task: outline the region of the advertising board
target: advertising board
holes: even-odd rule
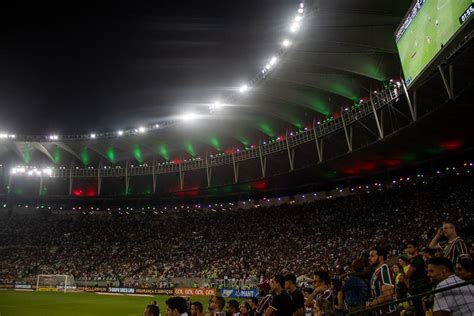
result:
[[[217,291],[213,288],[178,288],[174,289],[174,295],[177,296],[207,296],[216,295]]]

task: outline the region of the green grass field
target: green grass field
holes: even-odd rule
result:
[[[0,291],[0,316],[80,316],[116,316],[120,315],[129,316],[135,316],[142,315],[146,305],[150,304],[154,300],[156,300],[160,308],[162,315],[166,314],[166,308],[165,301],[170,296],[141,297],[127,296],[117,296],[99,295],[95,293],[69,293],[47,292],[21,292],[6,290]],[[196,297],[191,300],[202,301],[204,308],[207,308],[209,298],[205,297]]]
[[[473,2],[473,0],[426,0],[424,4],[410,25],[397,44],[405,79],[409,83],[416,79],[426,66],[457,31],[461,25],[459,18],[464,12]]]

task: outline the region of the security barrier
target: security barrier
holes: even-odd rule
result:
[[[474,280],[459,283],[407,297],[407,298],[395,300],[369,308],[358,308],[349,311],[349,315],[356,315],[360,316],[371,315],[413,315],[420,316],[415,311],[415,305],[421,304],[423,309],[423,316],[431,316],[435,310],[449,311],[452,315],[474,315]],[[383,312],[391,306],[396,306],[398,310],[390,314]]]

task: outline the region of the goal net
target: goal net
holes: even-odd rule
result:
[[[41,274],[37,276],[36,291],[61,291],[66,292],[77,289],[74,278],[72,275],[54,275]]]

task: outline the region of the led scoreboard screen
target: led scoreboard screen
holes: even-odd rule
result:
[[[403,70],[405,81],[408,86],[412,84],[423,72],[463,27],[469,23],[474,13],[474,7],[473,0],[415,0],[410,9],[395,33],[395,38]]]

